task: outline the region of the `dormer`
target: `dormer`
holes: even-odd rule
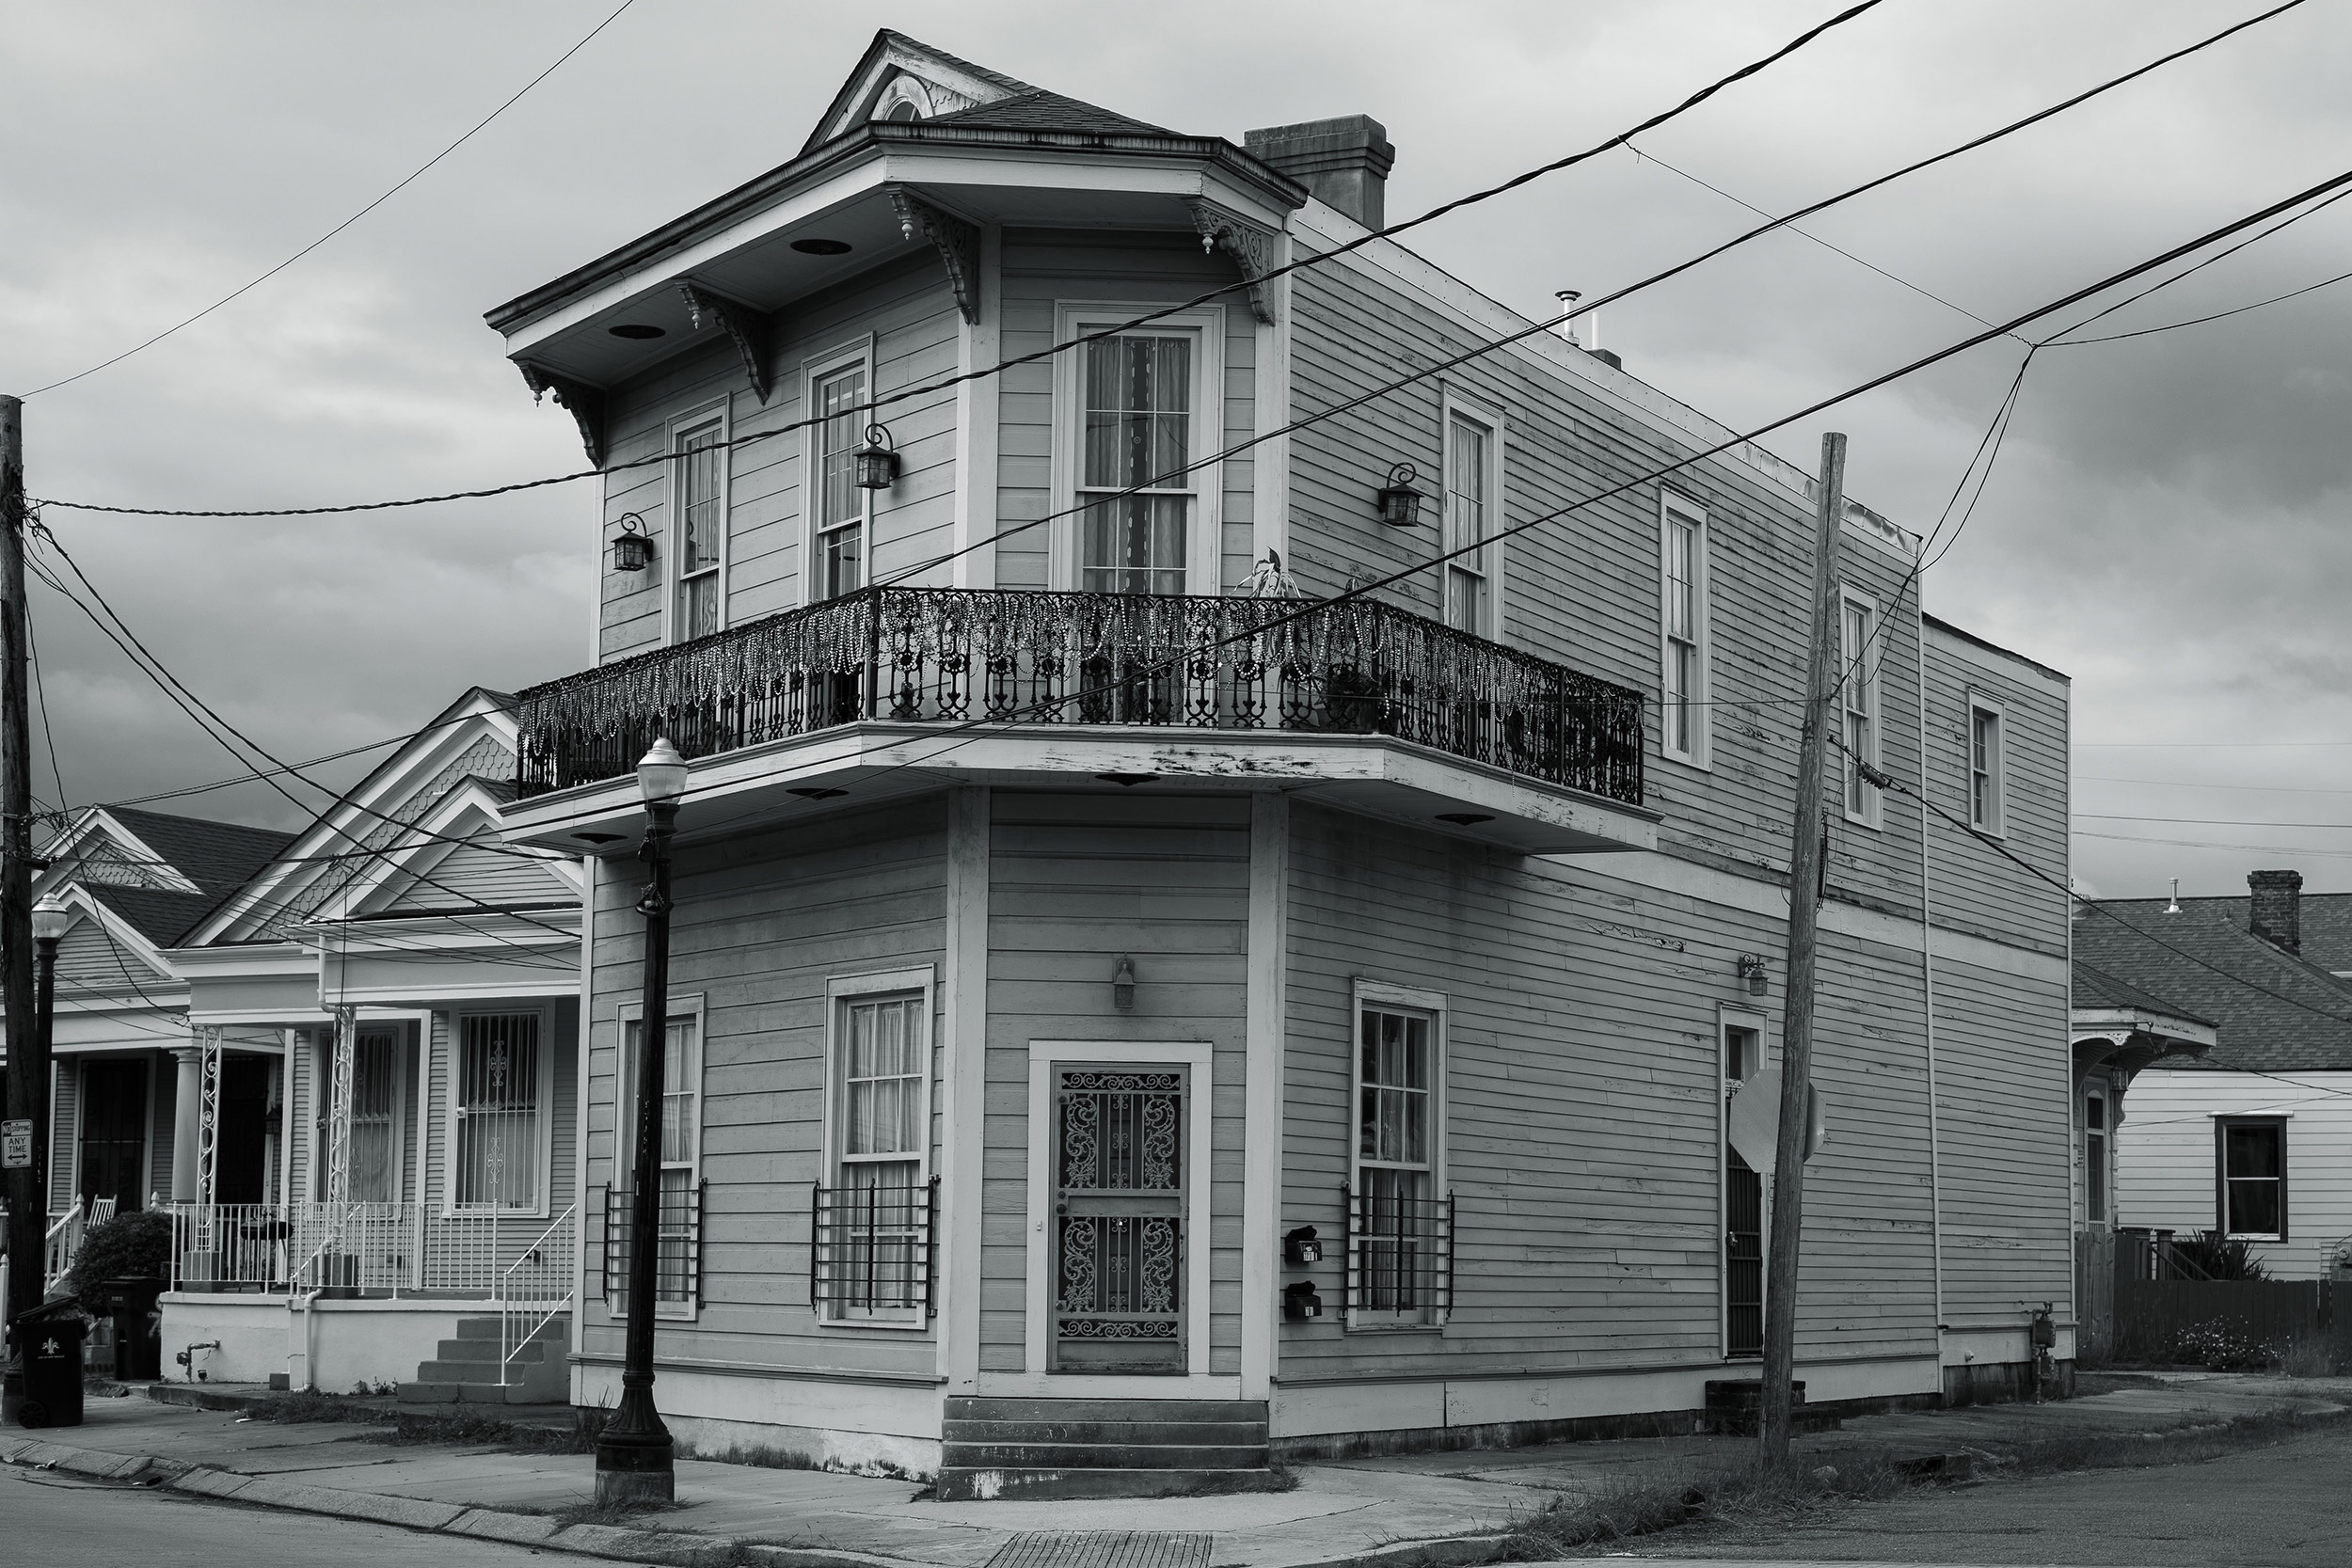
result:
[[[881,30],[802,150],[803,155],[869,121],[897,122],[927,120],[1039,90],[1029,85],[964,61],[893,30]]]

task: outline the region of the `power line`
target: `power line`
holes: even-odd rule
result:
[[[2076,774],[2076,782],[2116,783],[2149,786],[2282,793],[2303,793],[2335,795],[2352,795],[2352,789],[2306,786],[2210,783],[2199,781],[2170,781]]]
[[[2296,829],[2339,830],[2352,828],[2352,822],[2281,822],[2252,819],[2214,819],[2075,812],[2072,816],[2077,819],[2154,823],[2182,826],[2246,826]]]
[[[622,0],[622,4],[586,35],[476,124],[373,201],[282,261],[221,298],[141,342],[83,371],[38,388],[24,395],[29,398],[92,375],[137,354],[201,320],[289,268],[369,214],[465,144],[590,42],[633,4],[635,0]]]
[[[1717,82],[1677,106],[1586,150],[1549,163],[1401,223],[1269,270],[1251,281],[1238,281],[1123,322],[998,362],[877,397],[854,407],[732,437],[715,445],[723,451],[802,431],[837,418],[868,414],[1068,352],[1323,262],[1600,154],[1685,112],[1731,83],[1752,74],[1878,2],[1866,0],[1762,59]],[[1663,281],[1775,230],[2021,131],[2304,4],[2306,0],[2288,1],[1993,131],[1762,225],[1610,295],[1581,303],[1558,320],[1570,319]],[[292,508],[205,509],[135,507],[61,500],[41,501],[73,510],[125,515],[199,517],[265,517],[342,515],[495,497],[675,462],[675,453],[664,452],[568,473],[484,488],[387,500]]]
[[[2065,340],[2068,335],[2121,310],[2149,295],[2181,281],[2196,273],[2213,265],[2296,223],[2312,216],[2352,193],[2346,192],[2334,196],[2305,212],[2296,214],[2270,229],[2249,236],[2245,240],[2125,297],[2045,340],[2044,346],[2057,347],[2079,346]],[[2117,334],[2117,338],[2142,334]],[[2083,340],[2084,342],[2114,340]],[[2167,330],[2170,328],[2154,328],[2147,330]]]
[[[2056,346],[2069,347],[2118,341],[2162,333],[2221,320],[2282,302],[2352,277],[2352,272],[2345,272],[2287,293],[2216,313],[2139,330],[2086,339],[2073,340]]]

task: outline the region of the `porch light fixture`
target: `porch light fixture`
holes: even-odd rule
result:
[[[688,778],[688,764],[668,738],[658,738],[635,769],[648,821],[639,857],[648,863],[653,877],[635,906],[645,921],[632,1168],[626,1330],[621,1402],[596,1439],[596,1498],[598,1508],[675,1499],[675,1444],[654,1403],[654,1331],[658,1309],[659,1229],[672,898],[670,843]]]
[[[635,573],[646,569],[652,559],[652,541],[641,514],[630,512],[623,515],[619,521],[621,532],[612,539],[612,566],[617,573]]]
[[[1322,1252],[1315,1227],[1308,1226],[1295,1228],[1284,1235],[1284,1260],[1291,1265],[1309,1265],[1321,1261]]]
[[[1400,462],[1389,473],[1389,484],[1378,492],[1379,514],[1383,522],[1393,526],[1409,527],[1418,525],[1422,496],[1412,486],[1418,475],[1413,464]]]
[[[1765,958],[1756,954],[1742,954],[1737,961],[1737,973],[1745,980],[1748,995],[1762,996],[1767,993],[1768,974]]]
[[[1132,1011],[1135,1003],[1136,977],[1130,958],[1122,954],[1113,977],[1113,998],[1116,1008],[1120,1011]]]
[[[877,491],[888,490],[894,485],[899,470],[899,461],[886,428],[879,423],[866,427],[864,443],[854,452],[854,483],[861,488]]]

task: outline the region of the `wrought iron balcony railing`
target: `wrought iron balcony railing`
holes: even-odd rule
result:
[[[1377,602],[880,588],[589,670],[522,692],[518,794],[527,797],[629,775],[656,738],[666,735],[690,760],[866,720],[1032,724],[1105,724],[1206,730],[1283,730],[1390,736],[1632,805],[1643,800],[1643,695]]]

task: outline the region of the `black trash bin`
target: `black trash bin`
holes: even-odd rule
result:
[[[167,1282],[155,1276],[116,1277],[103,1282],[114,1325],[114,1377],[120,1382],[154,1382],[161,1378],[161,1329],[155,1306]]]
[[[61,1298],[29,1310],[12,1322],[12,1338],[22,1360],[24,1394],[18,1417],[20,1426],[27,1428],[79,1426],[84,1420],[84,1340],[89,1325],[72,1298]]]

